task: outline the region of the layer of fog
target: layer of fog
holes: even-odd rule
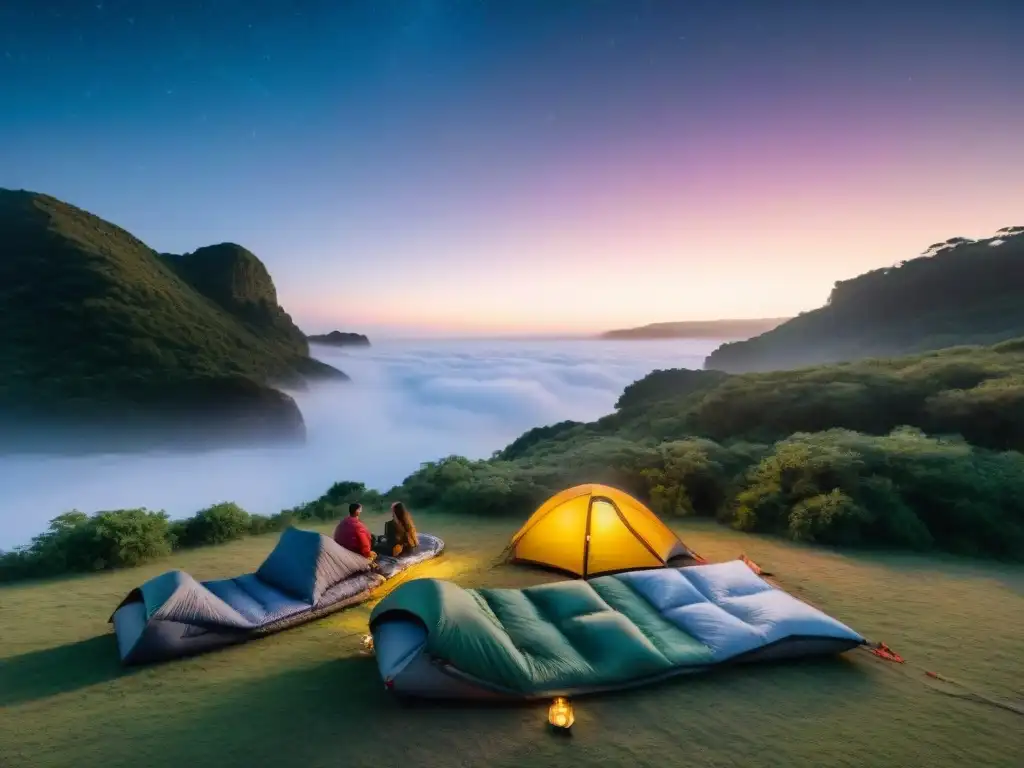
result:
[[[385,342],[365,350],[341,351],[317,346],[315,355],[350,374],[353,382],[322,386],[296,396],[307,423],[308,438],[305,446],[222,451],[191,455],[109,455],[63,458],[32,456],[0,458],[0,549],[24,543],[47,527],[49,519],[72,508],[84,511],[138,507],[166,510],[172,517],[183,517],[218,501],[233,500],[252,512],[272,513],[319,496],[336,480],[357,480],[384,491],[402,480],[422,463],[455,453],[483,459],[528,429],[566,419],[592,420],[611,411],[623,387],[656,368],[699,367],[717,341],[673,341],[447,342]]]

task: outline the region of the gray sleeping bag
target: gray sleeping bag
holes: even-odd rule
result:
[[[374,588],[408,567],[443,553],[444,543],[436,537],[420,533],[420,545],[413,553],[397,558],[382,558],[375,564],[317,532],[289,528],[284,531],[274,549],[256,572],[227,579],[200,582],[181,570],[173,570],[155,577],[130,592],[111,616],[121,659],[124,665],[141,664],[200,653],[285,629],[366,600]]]

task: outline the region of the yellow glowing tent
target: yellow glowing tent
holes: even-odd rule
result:
[[[672,559],[685,558],[700,562],[701,558],[694,553],[643,504],[623,491],[605,485],[585,484],[564,490],[549,499],[536,510],[512,539],[510,557],[514,561],[541,565],[584,577],[630,570],[664,567]]]

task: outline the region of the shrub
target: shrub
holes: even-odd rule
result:
[[[1024,558],[1024,455],[1012,452],[1002,453],[974,448],[962,441],[930,438],[915,429],[900,429],[885,437],[868,436],[839,429],[817,434],[799,434],[779,443],[774,452],[749,473],[744,487],[736,497],[733,524],[739,529],[780,534],[792,538],[829,544],[926,549],[935,546],[950,552]]]
[[[133,566],[170,554],[172,543],[167,513],[142,509],[102,511],[90,516],[78,511],[72,511],[53,518],[47,531],[34,538],[28,547],[0,556],[0,578],[6,579],[39,577],[68,572],[83,572]]]
[[[403,495],[410,504],[418,506],[430,506],[436,504],[447,490],[458,483],[469,481],[473,475],[474,462],[460,456],[450,456],[439,461],[425,463],[399,486],[389,491],[388,496]]]
[[[746,436],[761,440],[777,440],[798,432],[815,432],[839,427],[875,434],[883,434],[901,424],[919,424],[922,396],[896,376],[868,371],[844,371],[840,369],[814,369],[799,375],[782,375],[768,374],[733,377],[707,395],[694,410],[692,420],[693,430],[718,440]]]
[[[834,539],[848,543],[861,543],[860,535],[862,526],[870,519],[870,514],[844,493],[837,488],[826,494],[818,494],[797,503],[789,515],[788,534],[793,540],[812,542]]]
[[[249,533],[252,535],[259,535],[279,530],[281,530],[276,524],[279,516],[269,516],[257,514],[251,514],[249,520]]]
[[[300,522],[291,510],[285,510],[270,516],[254,514],[250,515],[249,534],[256,535],[281,531]]]
[[[504,466],[477,470],[471,478],[448,487],[441,497],[441,504],[448,511],[484,515],[521,514],[524,509],[531,511],[549,495],[549,489],[534,482],[528,474]]]
[[[248,512],[232,502],[222,502],[199,511],[192,517],[174,524],[174,530],[177,546],[190,547],[224,543],[243,537],[251,530],[251,518]]]
[[[370,510],[380,508],[383,503],[383,497],[378,491],[366,488],[365,484],[361,482],[343,481],[334,483],[318,501],[335,508],[345,507],[352,502],[359,502],[365,509]]]
[[[172,544],[169,534],[168,514],[162,511],[154,512],[143,509],[98,512],[83,525],[75,529],[82,532],[80,548],[70,547],[69,552],[76,570],[97,570],[135,566],[147,561],[168,555]]]
[[[494,453],[493,459],[508,461],[520,458],[528,454],[532,448],[536,445],[548,442],[560,437],[564,438],[583,425],[579,422],[567,420],[552,425],[534,428],[526,432],[503,449]]]
[[[1005,450],[1024,445],[1024,378],[992,380],[968,389],[959,389],[943,391],[928,399],[925,406],[925,425],[931,432],[959,434],[972,443]]]
[[[615,404],[616,409],[633,409],[649,405],[655,401],[682,397],[710,389],[728,378],[728,374],[716,370],[658,369],[627,386]]]
[[[658,449],[660,461],[656,467],[645,469],[642,473],[648,484],[646,491],[652,510],[661,515],[691,515],[714,516],[720,514],[729,497],[731,478],[722,460],[727,450],[709,440],[686,440],[662,444]]]
[[[367,489],[363,483],[343,481],[334,483],[323,495],[312,501],[303,503],[278,513],[293,521],[327,521],[339,519],[347,515],[347,508],[350,502],[360,502],[366,510],[379,509],[383,503],[383,497],[378,491]],[[269,518],[262,518],[255,524],[258,530],[280,530],[287,526],[276,515]]]
[[[173,548],[221,544],[247,535],[276,532],[304,521],[322,521],[335,519],[347,514],[347,503],[357,500],[370,509],[382,505],[382,495],[360,483],[344,481],[333,484],[319,499],[270,515],[252,515],[233,502],[220,502],[200,511],[191,517],[170,522],[166,513],[135,509],[98,512],[91,516],[76,510],[65,513],[52,520],[47,531],[33,539],[30,544],[10,552],[0,551],[0,581],[53,576],[74,571],[90,571],[133,566],[170,554]]]

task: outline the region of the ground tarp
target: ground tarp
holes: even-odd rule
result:
[[[636,571],[584,580],[563,581],[521,589],[464,589],[448,581],[417,578],[398,587],[375,607],[370,619],[379,669],[387,685],[396,692],[417,696],[445,698],[485,697],[532,698],[579,694],[629,687],[687,672],[706,670],[725,663],[840,653],[865,643],[864,638],[844,624],[764,581],[739,560],[725,563]]]
[[[283,532],[276,546],[256,572],[228,579],[200,582],[181,570],[171,571],[151,579],[129,593],[111,616],[122,664],[141,664],[199,653],[284,629],[366,600],[374,588],[408,567],[441,554],[445,543],[430,534],[419,534],[420,544],[413,552],[398,558],[381,557],[376,564],[339,546],[330,538],[316,532],[289,528]]]

